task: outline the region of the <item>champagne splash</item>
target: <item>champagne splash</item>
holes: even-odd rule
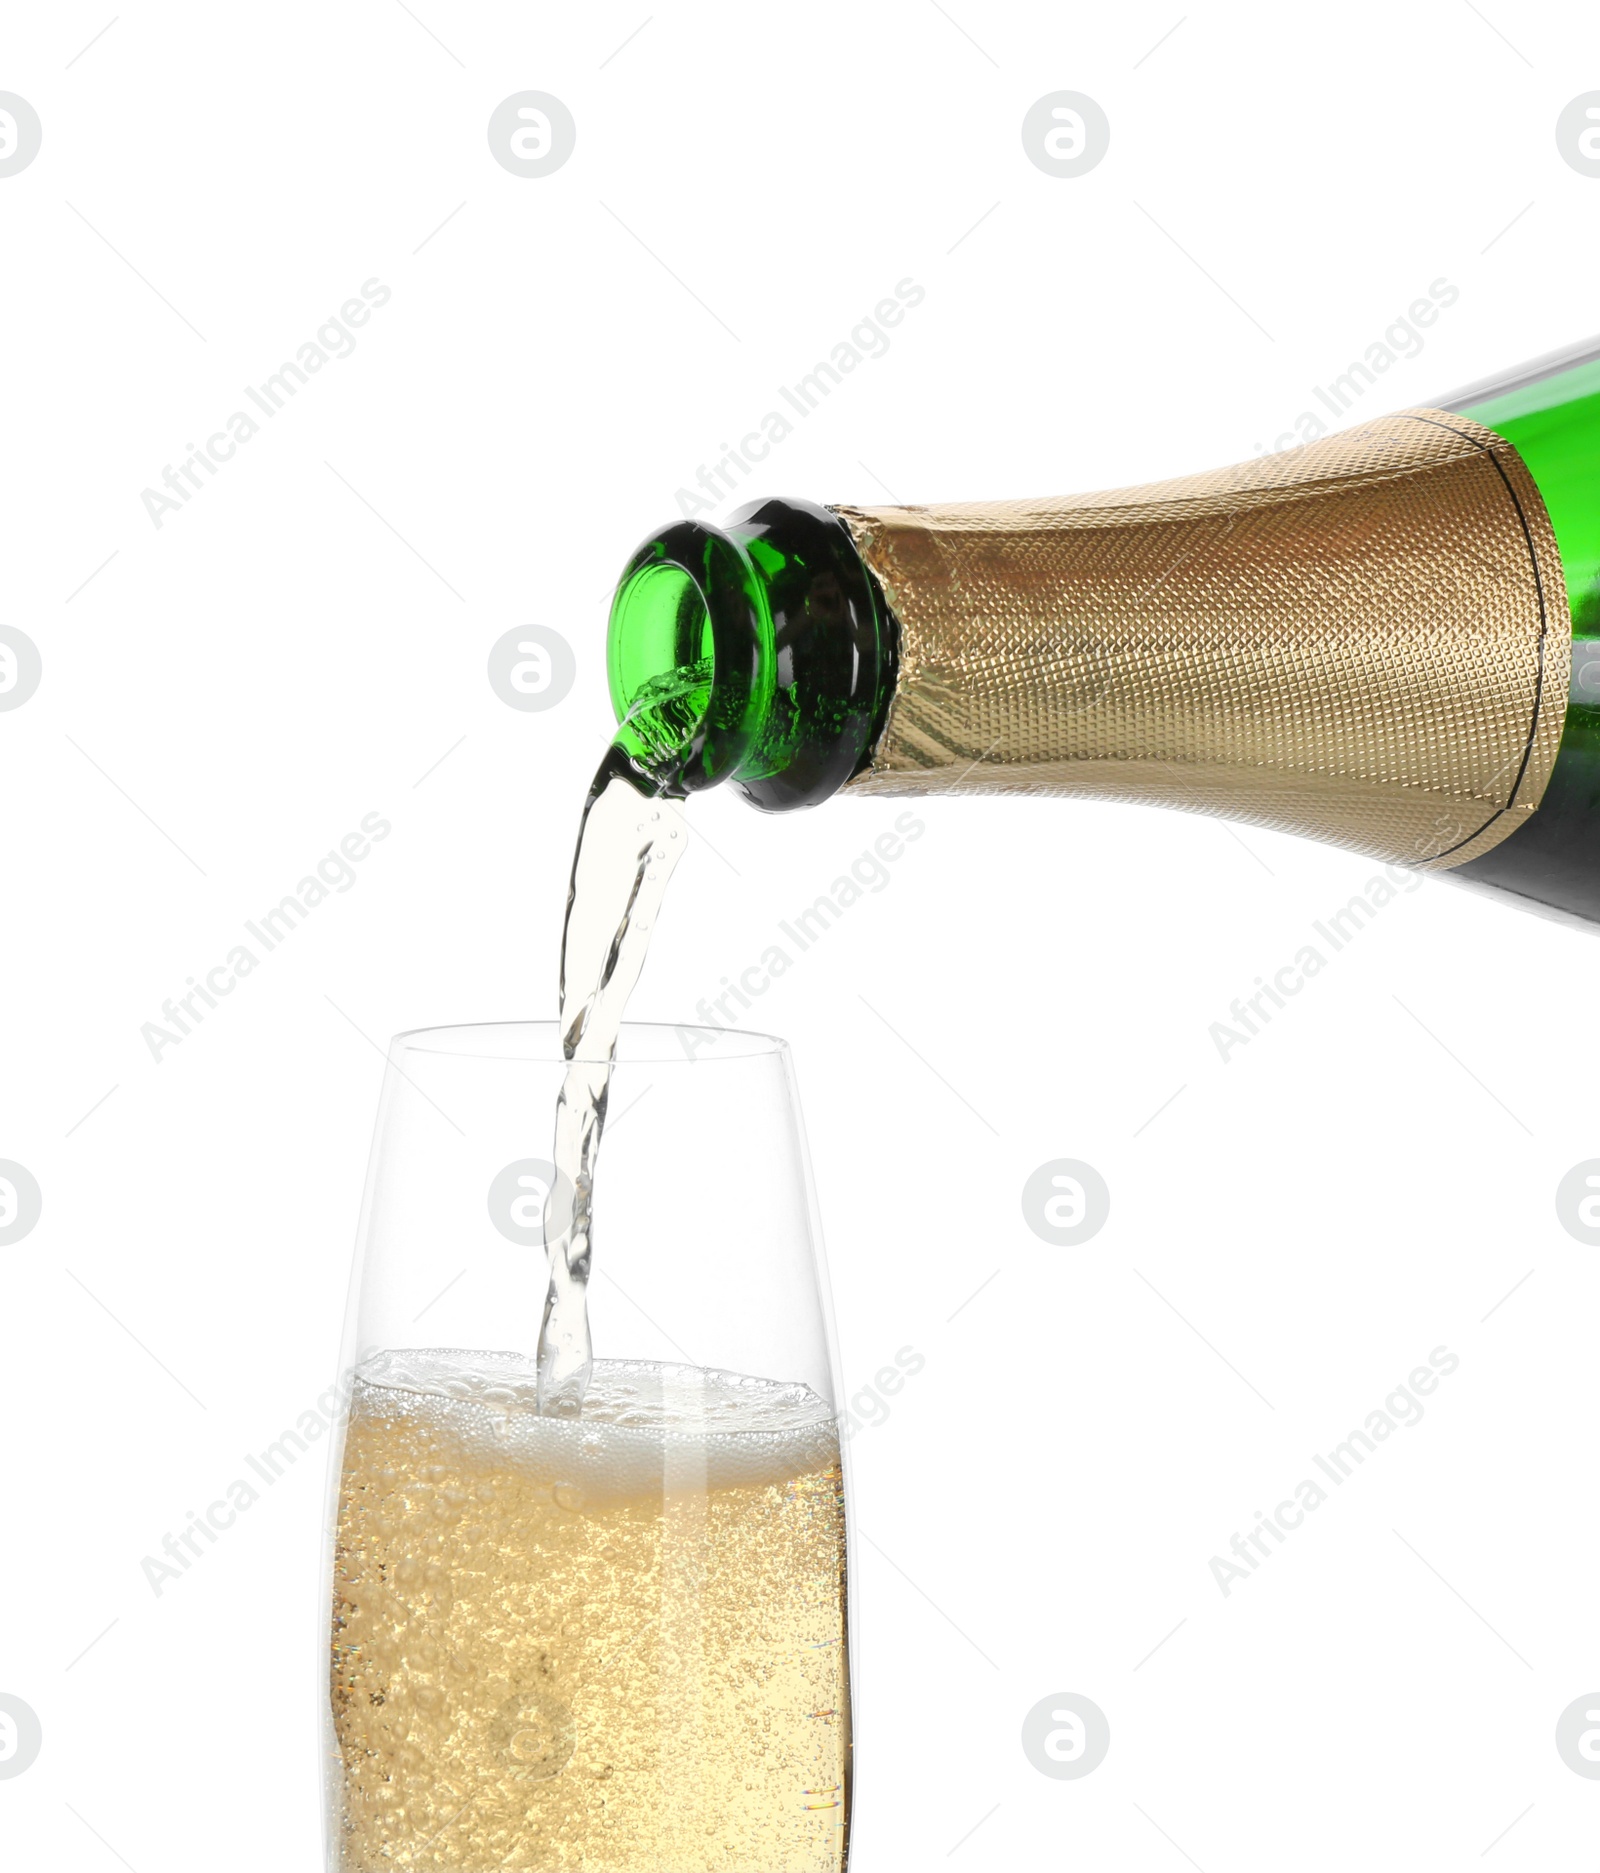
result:
[[[550,1275],[537,1351],[538,1407],[540,1414],[571,1418],[580,1415],[593,1364],[587,1309],[587,1285],[591,1269],[593,1184],[619,1030],[628,998],[638,978],[662,897],[686,842],[670,796],[643,779],[622,748],[613,743],[600,766],[585,804],[570,882],[561,954],[560,1025],[566,1072],[556,1111],[553,1157],[556,1177],[546,1202],[544,1224]]]

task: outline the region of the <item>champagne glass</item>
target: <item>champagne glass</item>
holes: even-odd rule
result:
[[[554,1171],[542,1153],[564,1067],[554,1022],[418,1030],[392,1042],[366,1189],[345,1340],[346,1410],[333,1468],[330,1693],[325,1720],[329,1873],[555,1868],[627,1873],[835,1873],[846,1864],[851,1746],[845,1504],[835,1355],[813,1191],[788,1047],[767,1035],[624,1025],[594,1192],[593,1375],[579,1418],[539,1415],[535,1350],[547,1277],[542,1218]]]

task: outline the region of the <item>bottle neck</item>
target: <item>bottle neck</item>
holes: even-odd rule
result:
[[[1540,489],[1559,548],[1570,606],[1572,641],[1570,688],[1559,751],[1537,811],[1513,837],[1456,869],[1457,880],[1512,895],[1556,915],[1600,924],[1600,623],[1600,342],[1592,340],[1444,398],[1440,407],[1464,413],[1512,443]]]
[[[684,794],[729,781],[753,804],[769,812],[816,804],[836,791],[867,762],[894,684],[895,638],[892,615],[841,520],[807,501],[768,499],[739,509],[722,528],[683,521],[645,540],[624,569],[612,606],[608,639],[608,675],[619,746],[663,790]]]
[[[1595,498],[1596,441],[1600,438],[1600,343],[1593,340],[1460,392],[1442,401],[1438,407],[1463,413],[1513,443],[1537,482],[1557,538],[1565,572],[1575,635],[1581,638],[1600,637],[1600,505]]]

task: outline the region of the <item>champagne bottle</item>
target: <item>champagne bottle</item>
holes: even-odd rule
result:
[[[812,805],[836,793],[1051,793],[1165,805],[1278,828],[1507,895],[1548,915],[1600,923],[1600,341],[1592,341],[1423,407],[1379,418],[1284,453],[1165,483],[1068,498],[904,507],[832,507],[775,498],[741,507],[722,528],[684,520],[645,540],[623,571],[610,615],[608,672],[620,746],[657,786],[685,794],[726,780],[764,811]]]

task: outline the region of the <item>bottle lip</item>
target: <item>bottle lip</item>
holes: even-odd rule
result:
[[[687,519],[649,536],[632,555],[617,583],[608,633],[608,677],[620,740],[628,753],[671,791],[692,793],[734,775],[750,746],[773,684],[772,627],[761,576],[740,542],[726,531]],[[659,578],[670,571],[681,575],[676,593]],[[669,603],[674,611],[670,622],[662,615]],[[675,733],[663,734],[668,722],[676,722]]]
[[[816,804],[832,796],[867,763],[881,727],[897,667],[895,632],[889,608],[845,520],[835,510],[793,497],[756,500],[737,510],[729,520],[759,563],[776,567],[767,584],[767,600],[773,632],[793,695],[809,699],[794,711],[798,724],[780,764],[769,759],[754,772],[734,776],[739,792],[761,811],[783,811]]]
[[[623,751],[662,788],[684,794],[730,780],[758,809],[779,811],[817,803],[835,793],[868,759],[894,678],[895,652],[889,610],[841,517],[801,499],[765,499],[738,509],[721,528],[690,519],[674,523],[641,543],[623,570],[612,605],[607,654],[611,698]]]

